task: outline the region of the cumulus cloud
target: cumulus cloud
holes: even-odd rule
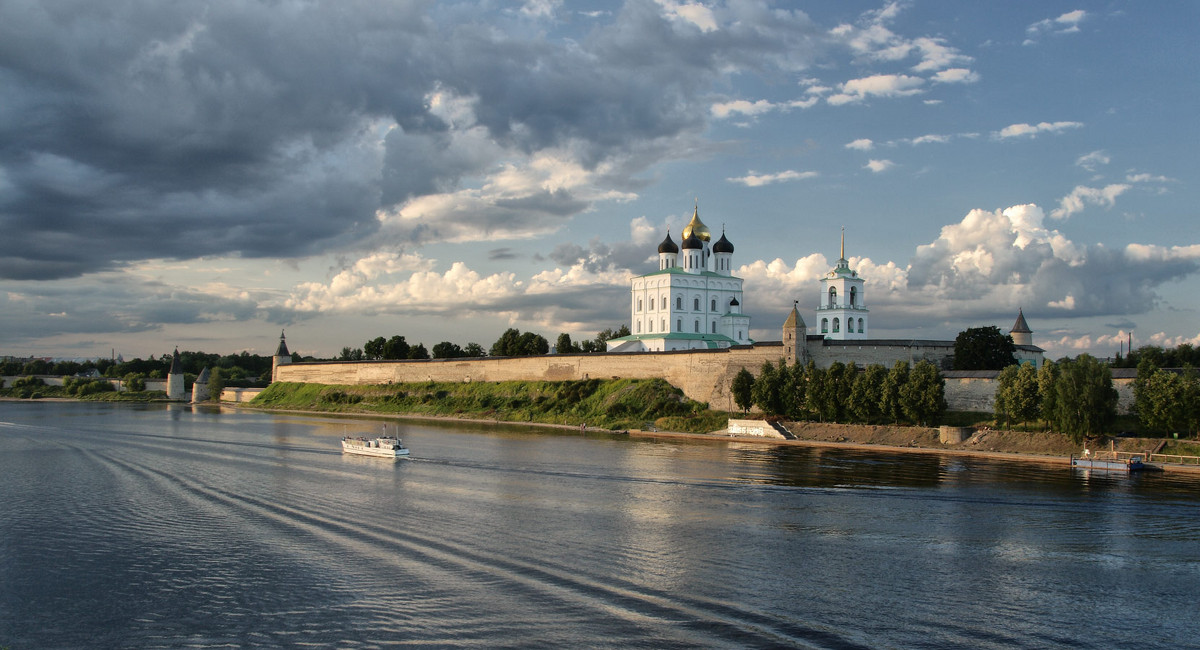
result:
[[[845,148],[863,151],[870,151],[874,146],[874,142],[870,139],[864,138],[860,138],[844,145]]]
[[[895,163],[889,160],[883,159],[872,159],[863,167],[875,173],[881,173],[895,166]]]
[[[1064,219],[1083,210],[1086,205],[1097,205],[1111,208],[1115,204],[1116,198],[1132,187],[1127,184],[1111,184],[1101,188],[1091,188],[1083,186],[1076,186],[1070,194],[1060,199],[1059,207],[1051,211],[1050,216],[1055,219]]]
[[[1027,137],[1032,138],[1043,133],[1058,133],[1068,129],[1080,128],[1084,125],[1080,122],[1068,121],[1060,121],[1058,122],[1042,122],[1035,125],[1024,123],[1013,124],[993,133],[993,137],[997,139],[1004,139],[1018,137]]]
[[[898,62],[915,56],[918,60],[911,68],[914,72],[924,73],[935,72],[949,67],[969,64],[974,58],[963,54],[940,37],[925,37],[907,38],[894,33],[888,25],[902,12],[903,5],[899,3],[890,3],[881,9],[865,12],[855,24],[841,24],[830,31],[830,36],[842,43],[863,60],[879,62]]]
[[[1133,244],[1122,250],[1074,243],[1061,233],[1045,227],[1043,210],[1035,205],[1023,205],[995,211],[973,210],[959,223],[943,227],[938,240],[918,248],[910,263],[907,278],[909,291],[922,291],[962,312],[988,313],[1002,306],[1009,309],[1018,306],[1050,316],[1077,317],[1144,313],[1162,301],[1157,289],[1164,283],[1200,272],[1200,244],[1171,248]]]
[[[733,183],[741,184],[748,187],[757,187],[776,183],[800,180],[816,177],[819,173],[812,171],[799,172],[794,170],[786,170],[786,171],[770,174],[758,174],[752,171],[748,175],[741,177],[727,178],[726,180]]]
[[[979,74],[968,69],[962,68],[952,68],[937,72],[931,79],[936,83],[976,83],[980,78]]]
[[[819,98],[814,96],[803,99],[780,103],[776,103],[765,100],[757,100],[753,102],[745,100],[735,100],[713,104],[711,111],[714,118],[719,119],[724,119],[739,115],[754,117],[775,111],[810,108],[818,102]]]
[[[1080,31],[1079,25],[1087,16],[1087,12],[1083,10],[1074,10],[1065,13],[1055,18],[1041,20],[1028,26],[1026,31],[1032,37],[1040,34],[1051,33],[1061,34],[1076,33]]]
[[[861,102],[871,97],[900,97],[914,95],[923,92],[924,79],[902,74],[881,74],[857,79],[853,79],[841,84],[839,92],[828,97],[827,102],[833,105],[838,105]]]

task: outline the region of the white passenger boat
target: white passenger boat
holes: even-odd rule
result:
[[[409,449],[405,447],[399,438],[391,436],[383,436],[371,439],[360,437],[351,437],[347,436],[342,438],[342,449],[344,453],[389,458],[408,457]]]

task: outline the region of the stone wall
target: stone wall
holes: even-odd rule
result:
[[[638,379],[661,378],[681,389],[688,398],[708,404],[715,409],[732,409],[733,403],[729,388],[736,373],[744,367],[755,374],[765,361],[777,362],[782,357],[782,344],[776,342],[711,350],[631,353],[625,354],[570,354],[523,357],[354,362],[323,362],[295,363],[277,368],[278,381],[313,383],[359,385],[433,381],[443,382],[558,381],[623,378]]]

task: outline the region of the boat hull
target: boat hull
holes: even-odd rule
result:
[[[386,443],[381,444],[379,439],[373,440],[351,439],[342,439],[342,453],[374,457],[394,459],[409,456],[409,450],[397,443],[393,446]]]
[[[1144,464],[1139,460],[1133,459],[1127,461],[1123,460],[1096,459],[1090,458],[1078,458],[1072,457],[1071,462],[1072,466],[1083,469],[1088,469],[1123,472],[1131,472],[1141,470],[1145,468]]]

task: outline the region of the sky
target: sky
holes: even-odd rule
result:
[[[1122,346],[1200,344],[1200,123],[1199,2],[1174,2],[726,2],[530,0],[526,2],[320,1],[5,0],[0,15],[0,355],[143,358],[173,349],[271,354],[283,329],[293,352],[327,358],[378,336],[402,335],[411,343],[492,343],[508,327],[579,340],[629,322],[629,278],[657,269],[657,245],[669,231],[675,240],[697,205],[702,221],[731,240],[755,340],[776,340],[794,301],[812,326],[822,274],[836,264],[843,227],[849,263],[863,276],[872,338],[952,339],[966,327],[1011,327],[1020,308],[1047,356],[1114,355]]]

